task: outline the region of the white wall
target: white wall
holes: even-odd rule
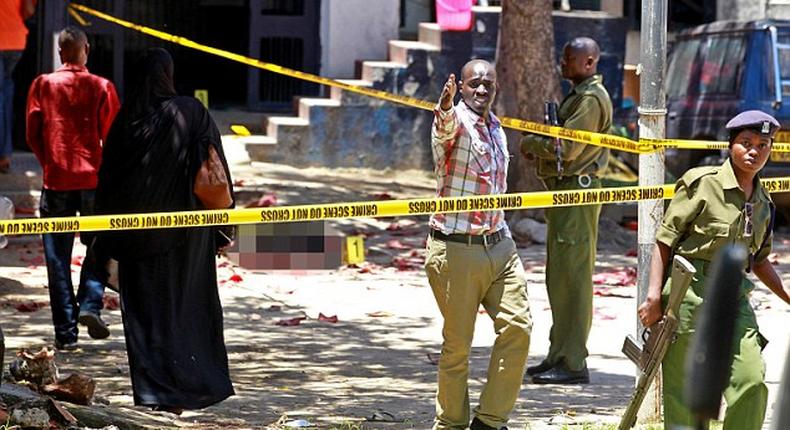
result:
[[[355,62],[359,60],[386,60],[388,53],[388,40],[397,39],[400,20],[400,0],[323,0],[321,7],[321,75],[334,78],[354,78]]]
[[[769,0],[767,7],[767,15],[769,18],[780,19],[790,19],[790,0]]]
[[[766,0],[717,0],[717,20],[754,20],[766,18]]]

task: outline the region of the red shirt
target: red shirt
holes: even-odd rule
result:
[[[83,66],[66,64],[53,73],[41,75],[32,82],[27,101],[27,142],[43,167],[44,175],[43,182],[44,188],[57,191],[64,191],[96,188],[98,171],[101,160],[102,145],[120,105],[114,85],[110,81],[92,74]]]

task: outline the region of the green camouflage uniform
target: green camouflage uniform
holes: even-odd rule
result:
[[[546,209],[547,233],[547,257],[546,282],[553,320],[550,336],[550,347],[546,360],[549,364],[556,365],[564,361],[570,370],[582,370],[586,365],[587,350],[586,344],[592,322],[592,278],[596,253],[597,231],[601,205],[580,206]],[[609,149],[566,140],[561,141],[563,173],[560,179],[557,170],[554,139],[529,133],[521,142],[523,152],[528,152],[537,157],[537,173],[550,191],[583,189],[600,187],[599,175],[608,167]],[[558,115],[561,124],[564,128],[607,133],[612,125],[612,103],[599,75],[594,75],[575,86],[559,106]]]
[[[748,249],[753,262],[760,262],[766,259],[771,251],[771,238],[770,224],[773,204],[769,195],[757,179],[751,199],[752,212],[750,221],[745,208],[747,201],[737,182],[730,160],[720,166],[702,167],[690,170],[678,181],[675,193],[657,233],[656,240],[669,246],[675,254],[685,257],[696,267],[697,272],[680,307],[677,341],[671,344],[663,362],[665,429],[694,425],[693,418],[683,402],[683,385],[686,380],[684,369],[685,358],[695,327],[695,315],[703,301],[705,282],[711,261],[718,250],[728,243],[740,243]],[[734,356],[730,381],[724,392],[727,407],[723,430],[759,430],[762,426],[766,409],[768,392],[764,382],[765,368],[760,352],[767,341],[760,335],[754,312],[748,301],[748,294],[755,286],[746,278],[741,285],[741,295],[738,303],[733,348]],[[664,305],[668,299],[670,279],[663,290]],[[751,223],[751,234],[747,233],[747,223]]]

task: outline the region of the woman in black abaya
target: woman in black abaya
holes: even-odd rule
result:
[[[124,326],[135,404],[178,413],[184,409],[199,409],[217,403],[234,394],[229,375],[226,349],[224,343],[222,310],[217,289],[215,255],[216,251],[215,230],[210,227],[120,231],[103,233],[98,241],[119,263],[119,279]],[[216,149],[231,184],[218,130],[206,109],[194,98],[177,96],[174,89],[172,57],[163,49],[149,49],[135,65],[126,100],[113,124],[104,148],[96,196],[97,213],[113,214],[196,210],[204,208],[193,192],[196,174],[207,157],[210,145]]]

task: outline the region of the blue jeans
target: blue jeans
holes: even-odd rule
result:
[[[71,263],[75,233],[56,233],[42,235],[49,282],[49,293],[56,339],[60,343],[76,342],[78,333],[77,325],[79,312],[91,312],[98,315],[103,307],[103,295],[107,278],[106,267],[108,256],[98,255],[90,245],[94,235],[81,233],[81,241],[88,246],[88,251],[82,265],[78,292],[75,298],[71,276]],[[42,218],[68,216],[93,214],[95,190],[57,191],[43,189],[41,199],[40,210]]]
[[[14,83],[12,77],[12,73],[22,55],[22,51],[0,51],[0,158],[9,157],[13,149],[12,130],[13,116]]]

